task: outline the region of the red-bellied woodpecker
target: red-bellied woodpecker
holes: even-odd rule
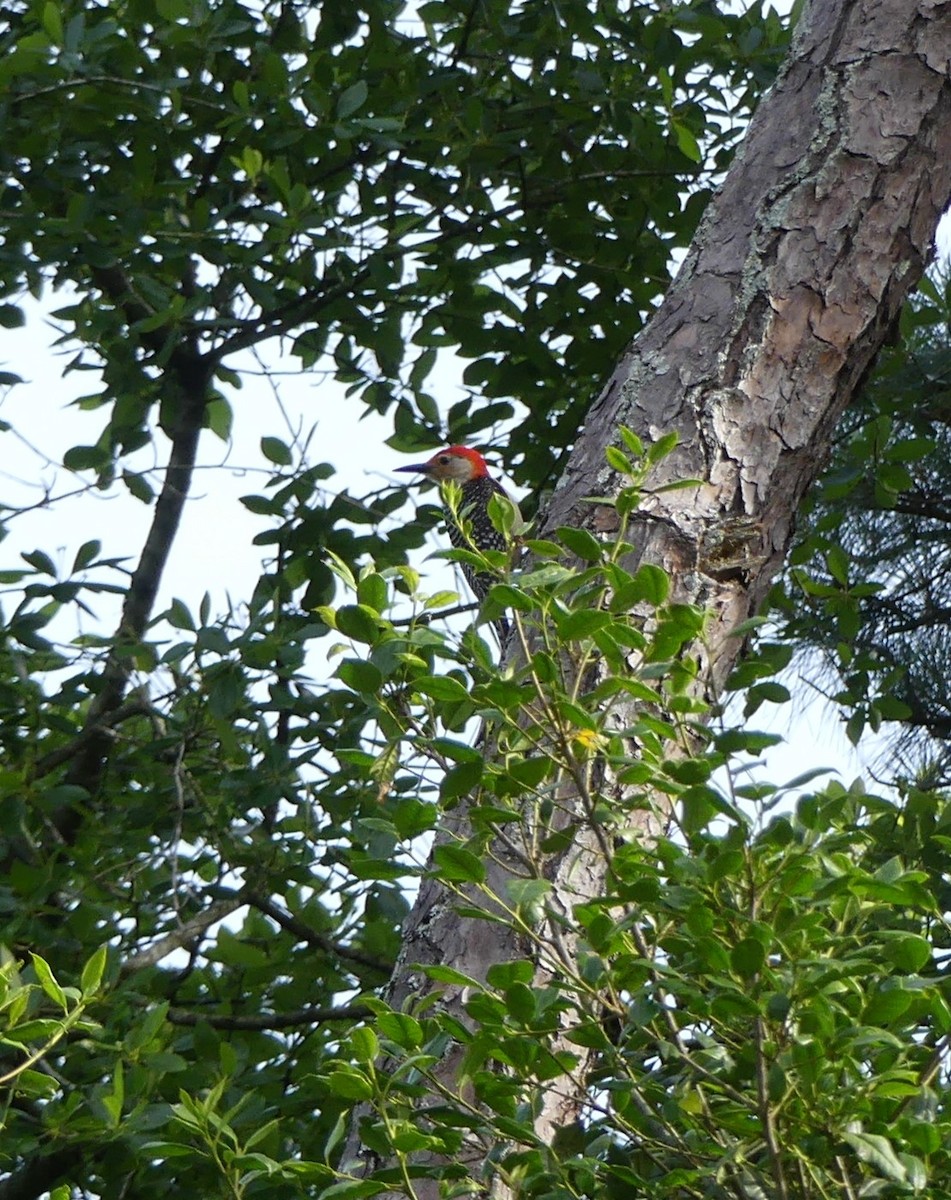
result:
[[[413,472],[422,474],[437,484],[457,484],[461,496],[456,512],[447,510],[449,539],[456,549],[507,550],[505,536],[493,524],[488,511],[489,503],[494,494],[509,498],[505,490],[489,473],[485,458],[477,450],[456,445],[438,452],[426,462],[395,468],[399,472]],[[479,600],[483,600],[495,580],[491,574],[476,571],[469,563],[463,563],[462,568],[467,582]],[[505,617],[499,617],[494,622],[503,648],[509,631],[509,623]]]

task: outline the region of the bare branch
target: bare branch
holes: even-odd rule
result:
[[[139,970],[154,966],[176,950],[184,948],[206,932],[209,927],[244,906],[248,902],[242,897],[237,895],[229,899],[216,901],[177,930],[160,939],[150,947],[126,960],[119,971],[122,977],[127,977]]]

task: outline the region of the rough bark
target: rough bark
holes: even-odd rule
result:
[[[632,521],[638,559],[662,565],[673,577],[677,598],[702,606],[709,614],[704,644],[692,649],[702,666],[698,687],[714,701],[742,649],[731,630],[756,612],[789,546],[799,501],[822,467],[836,422],[858,388],[930,257],[936,225],[951,196],[951,3],[934,0],[817,0],[804,11],[787,67],[757,112],[739,156],[710,208],[678,277],[658,313],[623,358],[589,414],[547,515],[547,526],[581,525],[610,534],[613,509],[593,510],[582,497],[616,494],[621,482],[605,465],[604,452],[624,423],[647,441],[676,430],[681,443],[651,482],[698,478],[699,487],[654,495]],[[459,917],[452,896],[428,879],[408,921],[391,997],[395,1005],[432,987],[414,964],[445,964],[479,980],[493,963],[534,953],[505,925]],[[545,864],[561,909],[602,891],[604,862],[593,837]],[[574,1089],[555,1092],[537,1130],[549,1142],[554,1128],[575,1119],[585,1091],[580,1077]],[[510,876],[507,851],[500,845],[487,884],[493,893],[504,897]],[[441,1003],[463,1016],[461,989],[445,989]],[[466,835],[466,813],[460,808],[443,836]],[[442,1081],[451,1088],[456,1061],[450,1054],[442,1065]],[[424,1200],[439,1190],[420,1180],[416,1194]]]

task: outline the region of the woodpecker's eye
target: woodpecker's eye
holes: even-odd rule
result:
[[[449,455],[441,455],[438,461],[440,465],[445,465],[449,464],[451,460]]]

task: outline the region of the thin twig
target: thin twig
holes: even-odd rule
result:
[[[213,1028],[233,1031],[280,1030],[301,1026],[318,1025],[343,1020],[361,1020],[373,1015],[373,1010],[362,1004],[337,1007],[311,1007],[283,1013],[244,1015],[215,1014],[180,1008],[170,1008],[166,1017],[171,1024],[181,1026],[196,1026],[199,1022],[206,1023]]]

